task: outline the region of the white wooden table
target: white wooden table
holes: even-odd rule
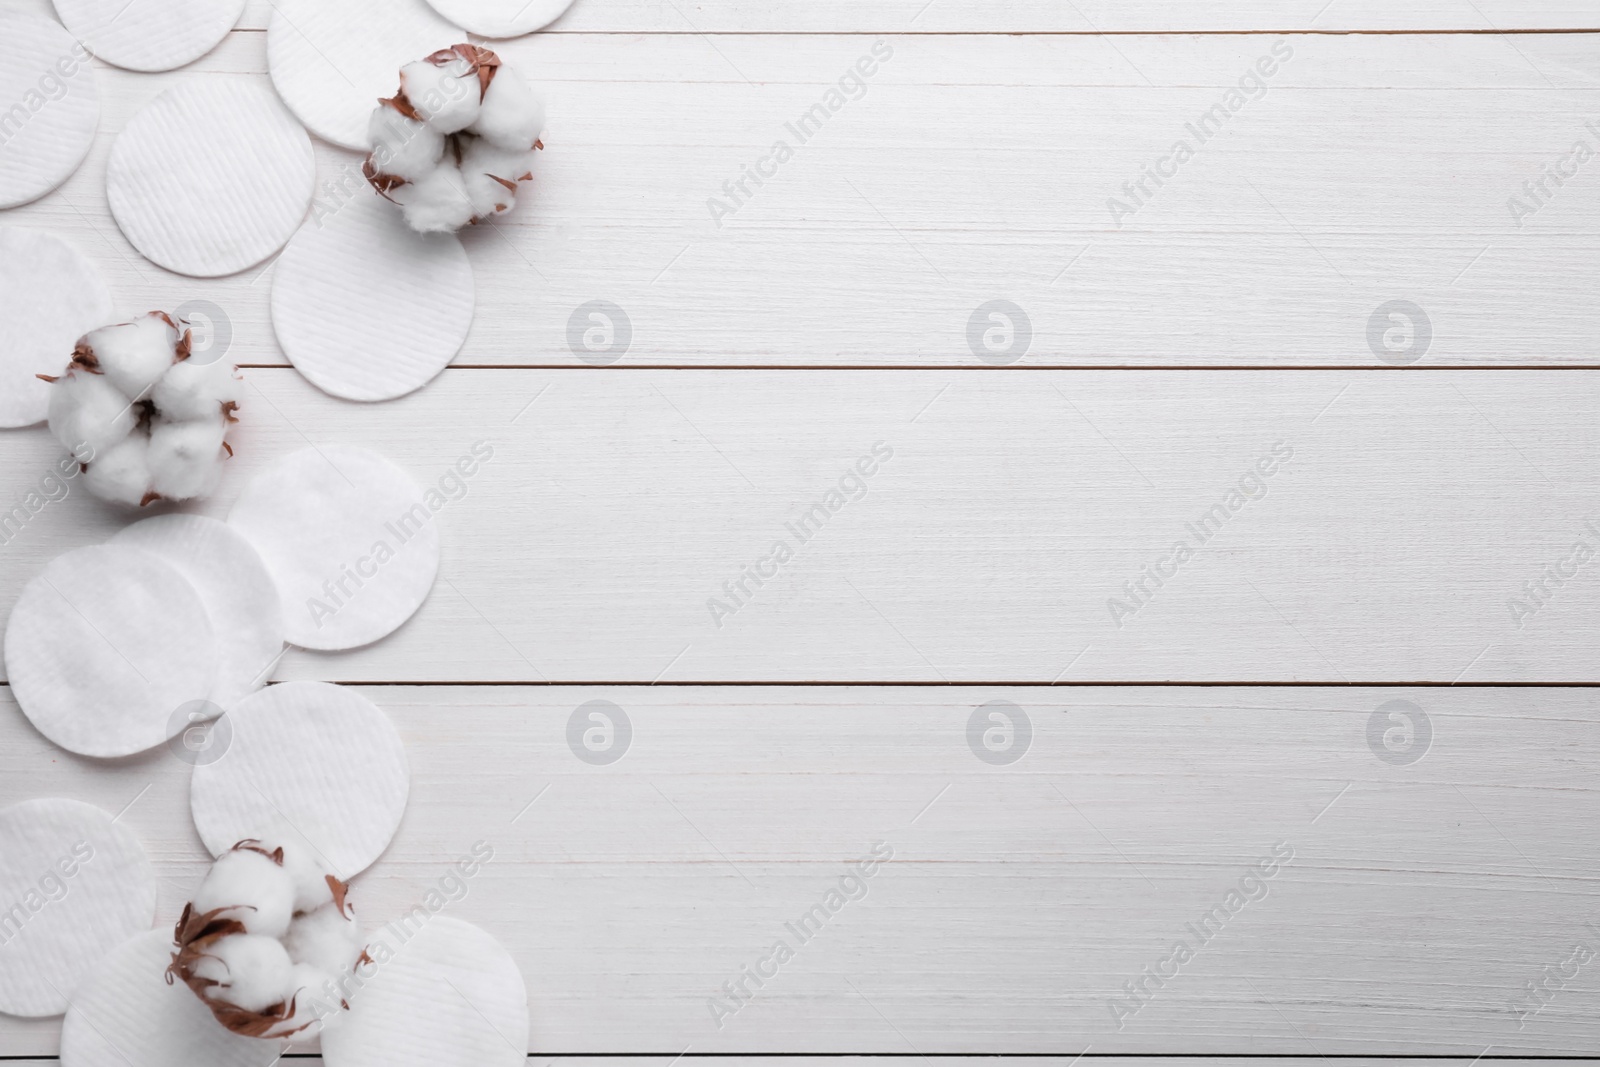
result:
[[[0,220],[49,227],[98,259],[127,313],[205,298],[225,309],[252,392],[229,481],[201,510],[221,516],[254,469],[307,441],[365,443],[434,485],[479,441],[494,454],[441,514],[446,561],[432,600],[398,635],[348,655],[289,654],[277,677],[354,683],[395,717],[416,777],[407,821],[386,858],[357,883],[363,915],[379,921],[412,906],[480,839],[496,856],[448,908],[511,946],[530,985],[535,1062],[582,1053],[594,1067],[733,1053],[794,1067],[870,1053],[955,1065],[963,1055],[1206,1057],[1496,1057],[1600,1054],[1600,961],[1557,979],[1578,944],[1600,954],[1600,566],[1573,548],[1600,545],[1600,159],[1577,164],[1575,141],[1600,154],[1600,3],[1595,0],[931,0],[581,0],[555,29],[502,46],[546,86],[552,118],[540,183],[512,218],[466,235],[479,281],[480,314],[458,365],[413,398],[367,407],[327,399],[286,366],[266,316],[270,270],[196,283],[139,258],[108,217],[103,176],[113,133],[176,80],[263,77],[268,0],[257,0],[237,33],[188,70],[153,77],[100,68],[105,129],[87,164],[61,190]],[[0,689],[0,802],[62,794],[126,812],[161,873],[161,923],[171,922],[205,862],[187,813],[187,767],[163,752],[108,764],[68,756],[39,737]],[[0,544],[0,614],[51,556],[102,539],[124,519],[75,492]],[[772,946],[875,846],[893,856],[770,976]],[[44,430],[0,434],[0,508],[22,500],[55,457]],[[632,341],[616,359],[569,344],[569,319],[592,300],[623,309]],[[876,70],[801,145],[787,128],[877,48]],[[0,1019],[0,1058],[54,1056],[59,1022]],[[325,207],[354,194],[355,155],[318,144]],[[567,739],[611,703],[611,763]],[[783,138],[794,151],[735,201],[725,189]],[[834,488],[840,504],[803,544],[791,528]],[[977,311],[994,300],[1026,314],[1031,338]]]

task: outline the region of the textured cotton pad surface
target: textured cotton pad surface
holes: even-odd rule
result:
[[[350,1016],[321,1036],[325,1067],[512,1067],[526,1063],[529,1023],[526,987],[515,961],[496,940],[480,928],[449,916],[434,916],[402,945],[386,930],[375,937],[368,951],[378,963],[376,976],[352,995]],[[381,944],[393,951],[388,959]]]
[[[167,983],[164,973],[174,949],[171,929],[146,932],[123,942],[108,955],[102,945],[101,959],[74,998],[61,1029],[61,1067],[270,1067],[282,1055],[280,1042],[236,1036],[216,1022],[207,1006],[182,982]]]
[[[277,824],[287,824],[301,834],[323,865],[345,880],[357,875],[380,856],[399,827],[409,790],[409,771],[401,738],[384,712],[354,690],[325,683],[297,682],[272,686],[241,701],[227,713],[233,729],[230,746],[221,759],[196,766],[191,783],[191,811],[202,840],[215,856]]]
[[[546,26],[564,13],[573,0],[427,0],[437,11],[455,24],[483,37],[504,38],[525,35]]]
[[[198,515],[176,514],[149,518],[124,529],[110,541],[155,554],[177,569],[196,589],[212,623],[218,660],[216,681],[209,699],[224,710],[263,685],[284,649],[284,627],[282,606],[275,583],[258,553],[246,539],[226,523]]]
[[[42,231],[8,226],[0,229],[0,428],[30,426],[47,418],[49,387],[37,374],[59,375],[70,362],[75,342],[89,331],[109,323],[113,314],[112,299],[101,277],[92,264],[69,245]]]
[[[180,67],[206,54],[220,42],[235,25],[244,7],[244,0],[52,0],[57,13],[68,30],[77,36],[96,57],[122,68],[139,71],[163,71]]]
[[[283,602],[289,643],[308,649],[337,650],[367,645],[397,629],[423,604],[435,580],[440,555],[438,530],[421,488],[409,475],[376,453],[352,446],[331,445],[300,450],[274,463],[251,482],[237,499],[228,521],[255,546],[273,576]]]
[[[310,139],[265,84],[240,78],[194,77],[165,92],[136,114],[113,145],[108,168],[107,195],[112,213],[129,242],[154,263],[187,276],[212,277],[236,273],[266,259],[285,244],[303,220],[312,195],[315,169]]]
[[[379,98],[392,97],[398,89],[400,67],[465,40],[465,33],[440,17],[421,0],[275,0],[267,37],[269,71],[276,89],[293,112],[316,135],[346,148],[369,149],[368,122]]]
[[[213,692],[217,658],[212,626],[198,593],[176,568],[151,554],[118,544],[78,549],[58,557],[25,586],[6,627],[5,658],[13,693],[25,714],[45,737],[69,751],[96,757],[121,757],[159,745],[187,725],[179,710]]]
[[[0,926],[0,1012],[25,1016],[48,1016],[63,1013],[80,982],[98,970],[108,948],[152,926],[156,906],[156,884],[152,866],[137,839],[98,807],[67,799],[35,799],[0,810],[0,899],[8,909]]]
[[[86,50],[56,22],[31,15],[0,14],[0,111],[7,119],[0,141],[0,208],[8,208],[34,200],[61,184],[79,167],[92,145],[99,119],[99,99],[93,71]]]
[[[434,378],[456,355],[470,330],[475,304],[475,287],[471,264],[461,243],[453,234],[423,235],[407,226],[399,209],[377,195],[360,196],[330,216],[305,224],[275,265],[271,307],[275,333],[290,362],[314,385],[333,396],[360,401],[387,400],[410,393]]]

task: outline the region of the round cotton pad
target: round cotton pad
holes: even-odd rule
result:
[[[410,476],[376,453],[353,446],[332,445],[300,450],[274,463],[244,488],[227,520],[259,551],[277,585],[285,610],[287,639],[294,645],[315,650],[341,650],[368,644],[396,630],[423,604],[436,578],[440,552],[438,530],[422,490]]]
[[[168,983],[164,974],[173,953],[173,931],[156,929],[126,940],[107,955],[104,948],[94,975],[85,980],[67,1012],[61,1032],[61,1066],[72,1067],[271,1067],[282,1055],[281,1042],[237,1036],[218,1024],[203,1002],[183,983]]]
[[[232,724],[232,742],[223,759],[196,766],[191,783],[191,811],[202,840],[215,856],[279,823],[296,828],[324,866],[343,879],[353,878],[380,856],[399,827],[409,791],[409,773],[402,741],[387,715],[356,691],[325,683],[295,682],[272,686],[239,702],[227,715]]]
[[[8,208],[34,200],[62,183],[77,170],[91,147],[99,121],[99,97],[87,51],[56,22],[27,14],[0,14],[0,99],[6,120],[0,140],[0,208]]]
[[[130,755],[159,745],[188,723],[174,715],[187,704],[207,698],[214,688],[217,656],[212,626],[196,589],[173,566],[150,554],[118,544],[78,549],[58,557],[25,586],[10,617],[5,636],[5,661],[15,698],[36,729],[56,744],[78,754],[106,758]]]
[[[152,262],[179,273],[199,277],[215,277],[239,272],[269,257],[286,243],[303,219],[312,195],[315,169],[310,139],[266,85],[244,79],[207,77],[188,80],[163,93],[133,117],[113,146],[108,167],[107,194],[111,211],[127,239]]]
[[[428,0],[432,7],[452,22],[475,34],[491,38],[509,38],[528,34],[553,22],[567,10],[573,0]]]
[[[529,1029],[527,990],[515,961],[496,940],[480,928],[449,916],[434,916],[401,945],[385,931],[375,936],[368,950],[378,966],[376,976],[351,996],[351,1011],[341,1024],[322,1035],[322,1053],[326,1067],[394,1067],[407,1064],[430,1067],[512,1067],[526,1063]]]
[[[271,307],[275,333],[287,357],[310,382],[333,396],[360,401],[388,400],[412,392],[434,378],[455,357],[471,328],[475,302],[475,282],[467,253],[453,234],[423,235],[407,226],[399,209],[379,196],[359,196],[330,217],[305,224],[275,265]]]
[[[182,574],[197,591],[211,621],[216,640],[217,678],[209,700],[224,710],[264,684],[284,649],[283,610],[275,584],[255,548],[227,523],[197,515],[175,514],[154,517],[129,526],[112,538],[111,544],[122,544],[159,556]]]
[[[399,67],[461,42],[465,35],[419,0],[274,0],[267,38],[269,72],[280,95],[307,128],[320,137],[346,148],[369,149],[368,121],[380,98],[393,96],[399,85]]]
[[[79,37],[94,55],[110,64],[136,71],[163,71],[181,67],[209,52],[230,32],[242,12],[245,0],[53,0],[56,12],[70,32]]]
[[[137,839],[101,809],[69,799],[28,800],[0,811],[0,900],[11,910],[0,916],[0,1012],[23,1016],[49,1016],[63,1013],[79,984],[97,969],[109,948],[150,927],[156,910],[156,884],[152,866]]]
[[[59,375],[71,360],[75,342],[87,332],[109,323],[114,312],[110,295],[96,268],[73,248],[43,231],[10,227],[0,229],[0,428],[30,426],[47,418],[49,387],[37,374]]]

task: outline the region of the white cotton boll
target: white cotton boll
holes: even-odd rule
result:
[[[226,425],[220,417],[184,422],[157,419],[151,427],[148,458],[152,490],[165,500],[176,501],[190,500],[208,494],[220,479],[224,454],[222,446]]]
[[[148,438],[141,434],[133,434],[95,454],[83,475],[86,489],[101,499],[131,507],[140,507],[147,503],[147,495],[150,491],[150,471],[148,463]]]
[[[402,114],[391,106],[381,106],[374,111],[369,122],[369,135],[373,145],[371,156],[373,167],[377,173],[412,181],[422,178],[439,164],[445,149],[445,135],[437,129]]]
[[[229,402],[238,403],[242,394],[242,384],[231,364],[220,362],[197,364],[190,359],[174,364],[156,384],[150,398],[159,412],[168,419],[183,421],[222,417],[222,404]]]
[[[270,937],[251,934],[235,934],[218,940],[207,947],[205,957],[196,962],[195,975],[220,983],[208,992],[210,997],[249,1011],[260,1012],[284,1002],[288,997],[292,964],[282,944]]]
[[[472,131],[503,149],[529,151],[542,136],[545,117],[544,102],[518,73],[502,65],[496,73],[483,97]]]
[[[478,116],[482,93],[478,76],[468,61],[460,57],[453,57],[441,66],[427,60],[410,63],[400,69],[401,92],[426,123],[441,134],[455,133],[470,126]]]
[[[506,150],[483,138],[468,138],[463,151],[461,170],[464,185],[473,203],[475,216],[482,217],[504,213],[514,206],[516,195],[515,184],[530,175],[534,152],[530,150]]]
[[[106,377],[130,399],[143,399],[175,362],[179,333],[163,313],[153,312],[130,322],[101,328],[87,335],[81,343],[91,349]]]
[[[420,232],[454,232],[471,222],[476,213],[470,196],[459,169],[447,161],[422,180],[396,188],[390,195],[402,206],[407,225]]]
[[[226,853],[217,859],[191,902],[196,915],[225,908],[224,917],[238,919],[249,933],[275,939],[283,937],[289,929],[293,908],[293,886],[288,874],[270,858],[249,850],[237,850]]]
[[[363,948],[359,927],[354,921],[343,917],[336,906],[331,903],[313,912],[294,918],[283,941],[291,958],[295,963],[306,963],[335,974],[343,974],[352,970]]]
[[[131,401],[104,376],[74,366],[51,387],[48,413],[49,427],[58,442],[81,462],[87,462],[129,436],[137,424],[138,416]]]
[[[269,853],[281,848],[283,852],[282,870],[289,878],[294,890],[293,910],[296,915],[314,911],[324,905],[331,905],[333,898],[332,890],[327,881],[327,873],[313,850],[299,833],[280,824],[256,835],[259,846]]]

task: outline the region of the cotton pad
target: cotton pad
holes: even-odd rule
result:
[[[471,327],[475,302],[474,276],[466,252],[454,234],[421,235],[406,225],[398,208],[376,195],[360,196],[331,215],[306,222],[275,265],[271,305],[275,333],[287,357],[312,384],[334,396],[361,401],[387,400],[412,392],[434,378],[457,354]]]
[[[29,15],[0,14],[0,109],[5,124],[0,127],[0,209],[27,203],[57,187],[75,172],[91,148],[99,121],[99,97],[87,51],[55,21]]]
[[[276,583],[283,603],[288,642],[307,649],[338,650],[366,645],[396,630],[423,604],[437,575],[440,552],[438,529],[420,486],[405,472],[375,453],[355,446],[326,445],[293,452],[259,474],[242,492],[227,520],[259,551]]]
[[[463,40],[463,32],[439,16],[421,0],[274,0],[267,38],[269,72],[279,94],[307,128],[320,137],[347,148],[368,149],[368,118],[378,98],[392,95],[400,66]]]
[[[53,798],[24,801],[0,812],[0,906],[11,909],[0,914],[0,1013],[37,1017],[63,1013],[79,984],[97,971],[109,947],[150,928],[156,909],[156,884],[152,866],[136,837],[100,809],[77,801]]]
[[[191,783],[191,811],[200,836],[214,856],[279,824],[295,828],[323,867],[345,881],[362,871],[381,855],[401,823],[409,790],[409,772],[402,741],[387,715],[356,691],[326,683],[298,682],[272,686],[240,701],[227,713],[233,729],[231,745],[223,759],[196,766]]]
[[[125,941],[107,955],[104,950],[93,975],[85,980],[66,1015],[61,1034],[61,1067],[271,1067],[282,1055],[280,1042],[237,1036],[216,1023],[205,1005],[181,983],[168,983],[165,973],[173,951],[173,933],[170,929],[147,932]]]
[[[526,35],[547,25],[563,15],[573,0],[428,0],[432,7],[449,20],[471,32],[488,38],[507,38]]]
[[[211,51],[233,28],[244,8],[244,0],[53,0],[56,12],[69,31],[81,39],[94,56],[117,66],[136,71],[163,71],[181,67]]]
[[[150,518],[123,529],[109,543],[124,545],[156,555],[178,570],[197,591],[210,619],[216,640],[217,678],[209,700],[224,710],[265,683],[284,648],[283,610],[275,584],[255,548],[227,523],[198,515],[174,514]]]
[[[205,278],[233,274],[265,260],[285,244],[303,220],[312,195],[315,169],[310,139],[266,85],[242,78],[196,77],[164,92],[135,115],[113,145],[108,168],[107,194],[112,214],[129,241],[153,263],[182,274]]]
[[[44,231],[7,226],[0,229],[0,428],[26,427],[46,419],[51,389],[37,374],[59,375],[71,360],[76,339],[112,319],[112,299],[97,269],[72,247]],[[6,23],[0,19],[0,34]]]
[[[13,692],[24,713],[42,734],[68,751],[103,758],[126,756],[159,745],[187,724],[178,711],[213,692],[217,658],[212,626],[198,593],[177,569],[155,556],[120,544],[77,549],[58,557],[24,587],[8,622],[5,637],[5,660]]]
[[[371,939],[368,949],[376,964],[374,977],[352,995],[350,1017],[321,1037],[325,1067],[515,1067],[526,1063],[529,1029],[527,990],[515,961],[495,939],[478,927],[445,915],[428,918],[402,945],[393,933],[395,923]]]

